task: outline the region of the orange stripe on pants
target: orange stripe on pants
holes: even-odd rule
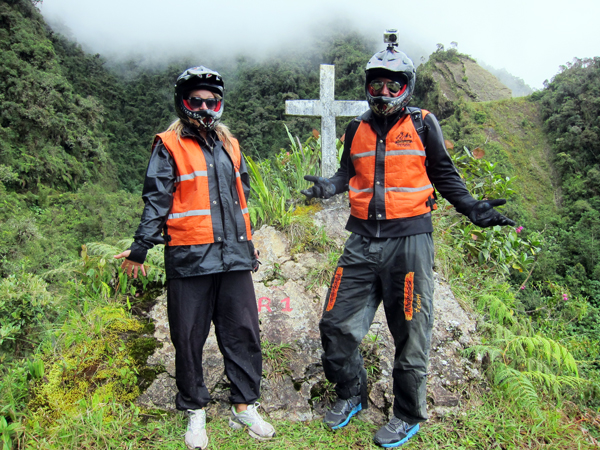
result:
[[[343,267],[338,267],[334,276],[334,279],[332,284],[331,289],[329,300],[325,311],[330,311],[333,307],[335,303],[336,299],[343,272]]]
[[[405,319],[408,321],[412,320],[413,316],[413,303],[414,281],[414,272],[410,272],[405,276],[404,299],[404,307]]]

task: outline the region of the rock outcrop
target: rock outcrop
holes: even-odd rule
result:
[[[320,357],[321,349],[318,326],[328,286],[310,286],[312,275],[326,264],[326,255],[311,253],[289,255],[289,242],[285,235],[266,225],[256,232],[254,238],[255,246],[260,249],[263,264],[260,271],[253,275],[263,343],[264,367],[261,403],[268,416],[273,419],[309,420],[321,417],[333,396],[333,386],[324,379]],[[460,355],[460,350],[474,343],[475,322],[460,306],[446,283],[436,274],[436,285],[434,301],[436,317],[432,341],[430,375],[428,383],[431,412],[443,414],[449,408],[456,408],[460,403],[460,392],[466,383],[479,377],[479,371]],[[362,345],[362,349],[369,375],[371,407],[360,414],[377,424],[386,421],[391,411],[392,399],[391,379],[394,350],[393,340],[388,330],[385,315],[381,306],[371,328]],[[161,296],[149,314],[156,326],[155,337],[164,344],[148,360],[148,365],[163,365],[165,370],[138,400],[139,404],[151,408],[174,409],[173,399],[176,392],[175,381],[174,351],[169,338],[168,322],[166,316],[166,296]],[[223,415],[228,407],[228,381],[224,375],[223,364],[214,333],[211,330],[204,352],[205,379],[214,401],[209,408]],[[332,241],[341,246],[348,234],[343,227],[349,213],[347,199],[341,198],[324,201],[324,209],[317,214],[314,221],[326,230]]]

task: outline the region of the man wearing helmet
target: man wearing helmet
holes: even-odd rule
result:
[[[148,249],[159,243],[165,243],[164,257],[167,280],[167,308],[171,338],[175,348],[176,382],[179,391],[175,400],[177,409],[187,412],[190,420],[184,441],[189,448],[207,448],[205,407],[211,399],[203,378],[202,354],[212,321],[224,362],[225,372],[231,384],[230,400],[232,405],[229,425],[235,429],[246,429],[253,438],[269,439],[275,435],[275,429],[262,419],[257,411],[262,371],[262,360],[257,307],[251,272],[258,269],[258,254],[251,241],[251,226],[246,202],[250,191],[249,178],[238,142],[220,121],[223,110],[224,84],[219,73],[202,66],[188,69],[178,77],[175,87],[175,108],[179,117],[166,131],[156,135],[143,187],[144,210],[131,247],[114,258],[125,258],[121,268],[136,277],[139,269],[145,275],[144,263]]]
[[[514,225],[513,221],[494,210],[493,206],[504,204],[505,200],[477,201],[468,192],[445,148],[441,129],[434,115],[424,110],[407,106],[414,92],[416,71],[411,59],[391,45],[386,50],[375,54],[367,64],[365,90],[370,110],[348,124],[340,168],[331,179],[307,176],[315,185],[301,192],[308,197],[326,198],[349,190],[351,213],[346,228],[351,232],[331,283],[320,324],[323,352],[322,359],[326,378],[336,384],[337,401],[325,415],[324,422],[333,430],[344,427],[353,415],[367,406],[366,373],[358,346],[369,329],[378,306],[383,300],[387,321],[396,346],[393,374],[393,418],[374,435],[375,442],[384,447],[396,447],[403,444],[419,430],[419,423],[427,420],[426,401],[426,378],[433,320],[433,248],[431,211],[436,208],[433,184],[441,195],[478,226]]]

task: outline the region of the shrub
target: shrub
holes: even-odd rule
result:
[[[20,354],[23,348],[23,344],[32,344],[32,335],[39,331],[41,325],[54,316],[55,299],[47,290],[47,283],[39,276],[28,273],[23,273],[16,275],[12,275],[0,281],[0,349],[9,349],[16,355]]]

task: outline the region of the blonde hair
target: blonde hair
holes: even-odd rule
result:
[[[224,145],[227,149],[231,150],[233,147],[232,141],[233,135],[227,126],[221,123],[219,123],[215,126],[214,130],[216,133],[218,138]],[[181,119],[177,119],[170,125],[166,131],[173,131],[177,134],[178,138],[182,138],[182,134],[185,124]],[[199,126],[199,122],[193,119],[189,119],[192,124]]]
[[[233,146],[232,141],[233,135],[227,126],[219,122],[215,127],[214,130],[216,133],[218,138],[223,144],[227,149],[232,150]],[[174,131],[177,135],[179,140],[181,138],[184,127],[186,123],[182,119],[178,119],[171,123],[166,131]],[[189,123],[196,126],[196,127],[200,127],[200,124],[197,120],[189,118]],[[214,98],[220,101],[222,97],[218,94],[214,92]]]

